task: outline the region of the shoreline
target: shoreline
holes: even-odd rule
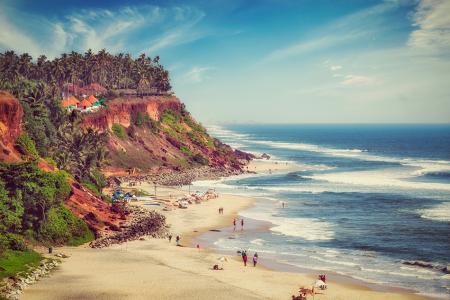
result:
[[[200,245],[200,249],[195,249],[195,238],[211,230],[224,230],[240,212],[254,204],[255,198],[223,194],[218,198],[209,200],[200,204],[192,204],[186,209],[178,209],[163,211],[160,206],[158,210],[166,216],[169,231],[174,235],[171,243],[166,239],[146,238],[100,249],[93,249],[86,247],[64,247],[54,251],[67,253],[71,256],[49,277],[32,286],[24,292],[23,299],[174,299],[180,298],[187,299],[288,299],[297,292],[299,286],[309,287],[315,276],[294,272],[272,270],[264,264],[264,257],[260,257],[260,264],[256,268],[243,266],[240,258],[235,255],[224,255],[214,249]],[[382,299],[404,300],[409,299],[420,300],[431,299],[419,295],[406,292],[383,292],[370,290],[364,286],[338,283],[330,280],[328,289],[316,295],[315,299],[351,300]],[[177,191],[171,188],[158,187],[158,198],[166,198],[173,199],[186,193],[185,189]],[[213,264],[223,264],[224,271],[212,271]],[[181,243],[184,247],[177,247],[174,240],[176,235],[181,235]],[[219,263],[218,256],[226,256],[229,262]],[[224,207],[224,215],[218,215],[218,207]],[[149,189],[154,187],[149,185],[137,188]],[[138,206],[146,206],[143,202]]]

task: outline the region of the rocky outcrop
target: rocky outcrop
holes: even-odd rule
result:
[[[146,209],[138,207],[131,206],[126,209],[130,211],[130,224],[122,225],[120,232],[106,234],[102,237],[90,243],[91,248],[102,248],[107,247],[113,244],[120,244],[125,242],[139,239],[145,236],[151,236],[154,238],[164,238],[167,234],[165,219],[166,217],[154,211],[150,211]]]
[[[0,90],[0,161],[7,162],[16,162],[21,160],[19,154],[14,147],[16,140],[20,135],[22,133],[21,122],[23,115],[23,110],[19,102],[15,97],[8,93]]]

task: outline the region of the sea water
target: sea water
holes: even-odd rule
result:
[[[222,237],[214,243],[216,247],[226,250],[246,249],[259,252],[261,258],[266,254],[284,263],[309,269],[328,270],[366,281],[396,287],[411,288],[424,294],[448,299],[450,295],[450,276],[442,269],[450,265],[450,125],[235,125],[231,126],[212,126],[208,128],[211,134],[234,147],[257,154],[268,153],[273,161],[283,164],[297,164],[297,171],[247,175],[210,182],[196,182],[197,188],[213,186],[223,192],[232,192],[255,196],[258,200],[255,206],[241,213],[242,217],[271,223],[269,230],[236,235],[232,238]],[[281,202],[287,203],[283,209]]]

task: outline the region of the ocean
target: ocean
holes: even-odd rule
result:
[[[340,274],[367,282],[389,286],[413,289],[423,294],[446,299],[450,298],[450,275],[442,269],[450,265],[450,125],[230,125],[208,127],[210,134],[235,148],[257,154],[267,153],[280,164],[291,163],[298,165],[298,171],[245,175],[214,181],[195,182],[196,189],[213,186],[221,192],[235,193],[257,197],[257,202],[253,207],[241,213],[242,218],[271,223],[270,229],[244,232],[231,238],[222,235],[214,243],[215,248],[231,251],[242,249],[258,252],[262,262],[265,256],[291,266]]]

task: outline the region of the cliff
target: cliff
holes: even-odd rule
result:
[[[147,173],[188,169],[205,166],[230,170],[241,170],[246,160],[252,159],[251,155],[239,151],[235,151],[229,146],[209,136],[205,129],[191,116],[179,99],[173,96],[151,96],[142,98],[117,98],[107,102],[107,107],[95,113],[89,114],[84,117],[83,126],[110,133],[108,149],[109,153],[109,161],[103,172],[108,175],[125,175],[131,170],[138,173]]]
[[[105,230],[119,230],[124,218],[124,214],[114,210],[111,206],[75,181],[71,183],[71,192],[69,196],[65,201],[65,205],[76,215],[83,219],[96,234]],[[23,133],[22,126],[23,109],[19,101],[12,95],[4,91],[0,91],[0,162],[15,163],[25,161],[27,157],[22,158],[22,155],[16,150],[15,146],[17,138]],[[52,172],[57,169],[42,159],[38,159],[37,166],[42,170],[48,172]]]
[[[89,114],[85,116],[83,124],[87,127],[91,127],[100,130],[106,130],[111,129],[112,125],[116,123],[129,128],[132,124],[132,117],[141,112],[148,114],[151,119],[159,121],[162,113],[166,110],[170,109],[176,111],[181,111],[181,103],[177,97],[171,96],[150,96],[143,98],[117,98],[107,103],[107,108],[95,113]]]
[[[23,110],[19,102],[15,97],[8,93],[0,90],[0,161],[5,162],[17,162],[21,160],[20,155],[14,146],[17,138],[19,137],[22,132],[21,122],[23,114]]]

